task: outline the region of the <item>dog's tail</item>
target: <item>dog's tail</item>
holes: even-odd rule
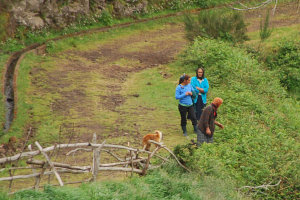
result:
[[[161,131],[156,130],[155,132],[158,136],[159,138],[159,142],[161,142],[163,136]]]

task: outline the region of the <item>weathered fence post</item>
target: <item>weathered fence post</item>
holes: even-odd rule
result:
[[[98,173],[98,169],[99,169],[98,165],[99,161],[99,152],[97,148],[94,148],[93,151],[93,159],[92,172],[93,174],[92,181],[96,181],[96,180]],[[95,144],[97,143],[97,136],[95,132],[93,135],[93,138],[92,143]]]
[[[101,149],[105,143],[107,141],[104,141],[98,148],[94,148],[93,151],[93,159],[92,172],[93,174],[92,181],[96,181],[99,169],[100,161],[100,153]],[[97,144],[97,137],[96,133],[94,133],[93,138],[93,144]]]
[[[9,188],[9,192],[11,192],[12,185],[13,179],[10,180]],[[12,173],[10,168],[9,170],[9,174],[11,178],[12,177]]]
[[[130,159],[132,171],[131,169],[131,178],[133,175],[133,156],[132,155],[133,153],[130,149]]]
[[[41,176],[36,176],[35,178],[35,182],[34,189],[37,190],[39,189],[39,177]],[[32,164],[31,164],[33,174],[37,173],[37,171],[38,170],[34,169],[34,165]],[[31,144],[29,145],[28,146],[29,151],[32,151],[32,147]],[[33,156],[30,156],[29,159],[31,162],[33,160]]]
[[[62,186],[64,185],[60,177],[60,176],[56,170],[53,164],[48,156],[43,150],[43,149],[37,141],[36,140],[35,144],[38,148],[42,154],[43,154],[46,159],[47,162],[52,169],[61,187]]]

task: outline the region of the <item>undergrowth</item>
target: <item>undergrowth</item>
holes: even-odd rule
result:
[[[299,120],[300,103],[288,97],[287,93],[280,83],[278,73],[266,70],[254,59],[241,49],[231,47],[231,45],[223,42],[212,40],[205,40],[198,38],[192,46],[187,50],[182,59],[182,63],[186,66],[186,70],[193,69],[201,63],[205,67],[207,76],[210,83],[211,88],[209,96],[210,100],[217,96],[223,98],[224,102],[219,111],[218,119],[225,125],[225,129],[217,131],[215,135],[215,143],[212,145],[203,144],[201,148],[194,152],[190,153],[185,153],[181,159],[185,160],[188,166],[202,174],[219,177],[224,173],[238,181],[240,185],[245,185],[256,186],[265,184],[270,182],[274,184],[281,180],[280,186],[267,190],[259,189],[253,192],[255,198],[272,199],[296,199],[299,194],[299,181],[298,177],[300,164],[298,159],[299,155],[299,131],[300,129]]]
[[[209,38],[219,39],[236,43],[238,42],[242,42],[248,39],[246,32],[247,31],[245,22],[244,21],[242,13],[235,11],[235,12],[223,9],[216,9],[212,10],[205,10],[199,13],[197,17],[187,14],[186,13],[184,23],[185,21],[186,36],[188,40],[192,41],[199,36]]]
[[[220,179],[206,176],[201,177],[194,173],[189,174],[182,171],[181,168],[178,168],[176,163],[170,163],[162,169],[153,171],[144,177],[135,176],[122,182],[112,181],[107,181],[99,183],[95,183],[83,184],[75,190],[69,187],[58,188],[51,186],[45,186],[44,191],[38,191],[30,190],[18,192],[9,198],[18,200],[25,199],[53,199],[57,200],[61,199],[68,200],[93,200],[104,199],[141,200],[164,199],[183,199],[198,200],[213,199],[217,200],[228,199],[237,200],[246,198],[235,192],[234,182],[230,180],[225,181]],[[2,199],[7,199],[4,193]]]

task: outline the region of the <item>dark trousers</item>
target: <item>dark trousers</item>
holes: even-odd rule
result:
[[[193,125],[197,125],[196,114],[195,116],[194,108],[191,104],[191,106],[183,106],[179,104],[178,107],[181,117],[181,126],[186,126],[187,122],[187,114],[188,114],[191,120]]]
[[[205,108],[206,104],[203,103],[201,95],[198,95],[198,97],[197,101],[194,105],[194,107],[197,121],[198,120],[200,120],[201,115],[204,108]]]

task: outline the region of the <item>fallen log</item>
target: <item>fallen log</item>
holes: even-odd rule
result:
[[[77,170],[88,171],[88,173],[91,169],[91,167],[89,166],[74,166],[67,164],[55,162],[52,162],[55,167],[65,168],[73,170]],[[26,163],[28,164],[39,165],[43,166],[45,163],[45,161],[35,160],[28,160]]]
[[[130,159],[129,161],[123,162],[114,163],[102,164],[98,165],[101,167],[109,167],[116,166],[120,165],[131,164],[131,163]],[[148,159],[145,158],[138,158],[140,159],[132,160],[132,163],[140,162]]]
[[[101,144],[83,143],[76,143],[74,144],[59,144],[55,146],[54,145],[49,147],[43,148],[43,152],[46,152],[44,153],[54,150],[56,147],[56,149],[67,148],[80,148],[87,147],[98,148],[102,145]],[[28,157],[37,155],[41,153],[39,150],[35,150],[37,151],[23,152],[10,157],[0,158],[0,164],[10,162],[15,161],[19,159],[24,157]],[[150,154],[153,152],[142,150],[142,149],[126,147],[127,146],[118,145],[104,144],[102,148],[112,148],[123,149],[136,152],[146,153]]]
[[[41,175],[41,173],[33,173],[35,174],[23,175],[19,175],[8,177],[6,177],[0,178],[0,181],[8,181],[18,179],[23,179],[36,177]],[[82,173],[86,173],[86,171],[73,170],[65,169],[60,169],[62,170],[57,170],[57,172],[62,173],[71,173],[75,174]],[[47,171],[49,172],[45,172],[44,175],[47,175],[55,173],[52,171]]]
[[[115,167],[99,167],[98,169],[101,171],[119,171],[130,172],[132,171],[136,173],[142,174],[142,170],[134,168],[133,169],[131,168]]]
[[[56,170],[55,167],[50,159],[50,158],[44,151],[41,145],[36,141],[35,144],[38,148],[42,154],[46,159],[47,160],[47,164],[50,166],[54,173],[61,187],[62,186],[64,185],[61,178],[59,174]]]

